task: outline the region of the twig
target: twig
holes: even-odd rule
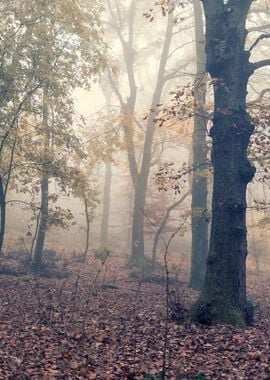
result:
[[[165,323],[164,338],[163,357],[162,376],[162,380],[166,380],[166,371],[167,359],[168,339],[168,327],[169,317],[170,299],[169,286],[170,288],[169,276],[168,259],[168,255],[169,247],[173,239],[181,229],[187,220],[185,218],[183,222],[170,237],[165,247],[164,260],[166,276],[166,316]]]

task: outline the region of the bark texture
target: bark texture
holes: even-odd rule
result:
[[[254,128],[246,109],[247,82],[253,71],[253,66],[249,61],[249,52],[245,51],[246,32],[245,24],[251,1],[230,1],[226,4],[219,0],[203,0],[206,20],[206,49],[207,63],[206,67],[212,78],[215,92],[215,105],[211,135],[213,141],[212,154],[212,160],[214,171],[214,178],[212,208],[213,217],[212,222],[210,244],[205,282],[201,295],[192,310],[193,319],[204,324],[211,324],[226,323],[235,325],[244,326],[246,321],[246,267],[247,245],[246,212],[246,191],[247,185],[252,179],[255,173],[255,169],[247,159],[247,147]]]
[[[200,0],[193,0],[195,24],[196,55],[197,65],[197,72],[194,85],[194,126],[192,142],[193,167],[198,169],[193,170],[192,183],[192,239],[191,260],[190,287],[197,290],[201,290],[204,283],[206,268],[206,263],[208,252],[208,230],[207,195],[207,175],[205,171],[207,159],[206,140],[206,133],[207,119],[205,113],[206,87],[206,80],[207,76],[205,66],[205,44],[202,8]]]

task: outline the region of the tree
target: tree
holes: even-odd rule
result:
[[[70,193],[76,198],[78,198],[82,201],[84,210],[86,230],[85,237],[85,243],[83,252],[82,257],[85,262],[89,251],[90,241],[90,227],[95,215],[95,210],[99,202],[98,196],[98,192],[96,184],[93,178],[93,169],[97,161],[91,157],[87,156],[84,161],[80,159],[74,160],[75,165],[71,166],[67,171],[66,180],[66,186],[70,189]]]
[[[43,120],[48,119],[43,125],[49,125],[40,132],[48,135],[47,142],[44,138],[44,151],[53,138],[55,144],[65,125],[70,126],[73,122],[74,112],[72,94],[75,87],[89,87],[93,77],[99,74],[105,62],[105,51],[99,19],[101,10],[99,2],[95,0],[89,0],[82,5],[79,1],[60,1],[56,3],[52,1],[37,1],[34,8],[30,0],[2,3],[0,20],[2,37],[1,38],[1,62],[0,75],[3,92],[0,102],[1,121],[3,125],[3,133],[1,137],[0,152],[1,167],[4,161],[8,162],[8,169],[6,168],[0,173],[3,197],[0,198],[1,218],[0,244],[2,244],[4,233],[5,200],[16,147],[16,131],[21,125],[20,120],[23,114],[43,116]],[[44,215],[48,214],[46,210],[48,208],[45,194],[48,193],[48,180],[46,173],[46,161],[38,164],[44,168],[41,184]],[[53,115],[50,109],[45,110],[42,94],[57,101],[60,112],[55,107]],[[37,246],[42,248],[42,235],[43,228],[38,230]],[[60,132],[58,136],[53,129],[52,124],[58,128]],[[45,225],[45,219],[41,215],[39,220]],[[4,156],[10,155],[9,160]],[[65,120],[62,118],[65,112]]]
[[[210,133],[213,141],[212,152],[212,162],[214,170],[214,178],[212,208],[212,221],[210,243],[205,282],[202,292],[192,309],[193,319],[201,323],[210,324],[225,323],[244,326],[247,320],[246,273],[247,239],[246,216],[246,187],[255,174],[255,167],[251,165],[247,157],[247,148],[254,129],[251,118],[248,113],[246,102],[248,81],[255,70],[270,64],[268,59],[253,63],[249,62],[251,51],[246,49],[246,20],[253,0],[240,1],[232,0],[203,0],[206,25],[206,68],[211,76],[214,89],[214,104],[213,125]]]
[[[89,234],[90,223],[94,217],[94,210],[99,202],[97,198],[97,186],[90,180],[93,176],[93,170],[101,164],[105,164],[105,176],[102,207],[102,213],[100,229],[100,244],[101,248],[106,247],[108,235],[110,201],[110,197],[112,174],[112,165],[115,164],[115,154],[123,149],[123,139],[120,132],[118,107],[116,110],[110,103],[110,94],[104,91],[106,102],[106,107],[97,113],[96,118],[92,117],[90,126],[86,125],[82,134],[83,144],[86,158],[76,165],[81,168],[81,179],[77,178],[71,187],[76,189],[75,195],[83,200],[84,204],[86,220],[86,234],[85,257],[89,247]],[[81,183],[83,176],[85,184]]]
[[[132,226],[132,246],[130,260],[130,264],[140,266],[145,264],[146,259],[144,245],[144,230],[145,206],[147,194],[148,181],[151,168],[153,164],[153,144],[156,127],[156,119],[159,111],[158,106],[161,100],[166,83],[171,80],[177,78],[180,67],[169,67],[168,62],[174,55],[177,50],[172,47],[172,42],[173,38],[177,33],[185,30],[183,24],[178,32],[174,32],[177,22],[174,16],[173,7],[169,4],[167,8],[168,12],[164,10],[163,15],[166,16],[166,30],[161,49],[160,55],[157,60],[158,70],[150,102],[150,111],[146,121],[145,132],[141,157],[137,154],[134,135],[136,126],[138,123],[140,128],[144,129],[144,125],[139,123],[135,116],[138,91],[138,83],[135,69],[136,59],[140,54],[140,48],[135,45],[134,40],[136,35],[134,25],[137,8],[134,0],[130,2],[126,15],[123,18],[119,13],[119,7],[116,7],[116,12],[112,7],[111,2],[107,0],[108,9],[110,20],[106,23],[115,30],[120,41],[125,63],[128,83],[130,93],[126,101],[113,78],[113,73],[111,72],[110,78],[113,90],[118,98],[120,104],[123,117],[123,126],[126,140],[126,144],[130,171],[134,189],[134,202]],[[145,15],[151,23],[154,18],[146,11]],[[125,25],[124,19],[128,21],[128,25]]]

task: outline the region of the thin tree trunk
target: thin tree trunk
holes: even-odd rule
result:
[[[134,209],[132,233],[132,250],[130,260],[131,265],[140,265],[145,262],[144,241],[144,214],[148,180],[151,165],[152,155],[152,146],[156,124],[155,126],[155,119],[157,111],[157,106],[160,102],[165,81],[166,65],[171,44],[173,27],[174,25],[172,12],[168,16],[166,34],[159,66],[156,86],[153,95],[150,109],[154,110],[148,117],[141,167],[140,171],[135,178],[134,187],[135,192],[134,199]]]
[[[165,228],[171,212],[174,209],[184,201],[190,193],[190,191],[187,191],[180,199],[170,206],[168,207],[160,225],[155,235],[153,244],[152,257],[152,266],[153,270],[155,270],[157,258],[157,249],[160,237],[164,229]]]
[[[213,80],[215,97],[213,123],[211,130],[211,136],[213,141],[212,152],[212,160],[214,171],[214,180],[212,206],[212,222],[209,252],[205,282],[201,295],[192,310],[194,320],[206,324],[213,324],[226,323],[235,325],[244,326],[247,319],[246,280],[247,235],[246,222],[246,191],[247,185],[253,178],[255,169],[247,159],[247,147],[254,128],[246,111],[246,99],[248,79],[254,71],[253,65],[249,61],[250,52],[245,51],[246,33],[245,24],[251,0],[226,4],[222,1],[204,0],[204,5],[206,20],[206,43],[207,69]]]
[[[11,153],[10,157],[8,170],[3,177],[0,177],[0,215],[1,219],[0,224],[0,252],[1,254],[4,240],[6,224],[6,199],[10,181],[13,162],[14,160],[15,150],[17,141],[18,121],[17,119],[14,119],[13,126],[17,125],[16,126],[15,136],[14,141],[12,145]],[[5,176],[6,176],[5,185],[4,187],[3,178]]]
[[[30,251],[30,257],[32,261],[33,259],[33,252],[35,245],[38,233],[39,222],[40,218],[40,213],[41,213],[39,209],[39,211],[36,219],[35,230],[34,235],[32,239]]]
[[[86,231],[85,248],[84,253],[83,258],[84,256],[84,261],[86,261],[88,251],[89,251],[90,232],[90,219],[88,207],[87,200],[85,196],[84,199],[85,212],[86,224]]]
[[[37,271],[41,269],[42,262],[42,258],[44,247],[44,245],[46,234],[48,223],[48,197],[49,183],[48,178],[44,177],[41,181],[41,203],[39,224],[34,253],[34,266]]]
[[[112,172],[112,164],[110,161],[106,162],[105,179],[105,180],[103,196],[103,204],[102,217],[101,224],[100,243],[100,247],[107,247],[108,241],[108,229],[109,225],[110,203],[110,194],[111,190]]]
[[[207,205],[207,175],[205,172],[205,166],[201,165],[207,161],[206,138],[206,126],[207,124],[205,116],[206,84],[205,61],[205,49],[203,19],[201,3],[199,0],[194,0],[193,4],[195,20],[195,26],[197,62],[197,73],[194,85],[194,128],[192,142],[193,166],[197,169],[193,172],[192,181],[192,239],[191,260],[190,287],[197,290],[201,290],[203,286],[206,268],[206,263],[208,251],[208,228]]]
[[[141,177],[140,175],[136,182],[135,192],[134,197],[134,203],[132,225],[132,253],[130,259],[130,264],[132,265],[143,266],[145,261],[144,244],[144,214],[145,202],[147,187],[147,183],[144,177],[144,183],[140,182]]]
[[[132,188],[128,188],[128,203],[127,222],[127,235],[126,246],[128,254],[131,250],[132,234],[132,210],[134,199],[133,200],[134,196],[133,186]]]
[[[0,253],[2,253],[3,244],[4,240],[5,231],[6,221],[6,209],[5,194],[3,182],[1,176],[0,178],[0,214],[1,218],[0,225]]]
[[[41,197],[40,212],[38,229],[34,253],[33,262],[35,270],[38,271],[41,269],[42,263],[42,258],[47,228],[48,227],[49,199],[49,177],[47,165],[48,165],[49,161],[48,155],[49,147],[50,134],[48,130],[48,106],[47,102],[48,92],[48,86],[46,86],[43,93],[43,120],[42,120],[44,136],[44,156],[43,154],[44,165],[42,166],[41,181]]]

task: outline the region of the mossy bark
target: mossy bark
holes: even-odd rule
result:
[[[246,100],[248,79],[253,72],[252,66],[249,62],[249,52],[245,52],[245,44],[246,36],[245,23],[251,1],[229,3],[225,4],[221,1],[214,1],[207,0],[203,1],[206,17],[206,42],[207,70],[213,79],[215,102],[215,106],[211,136],[213,141],[212,152],[212,160],[214,171],[214,177],[212,207],[212,221],[210,243],[205,282],[201,295],[192,309],[193,320],[206,324],[230,324],[244,326],[246,321],[246,267],[247,245],[246,212],[246,187],[255,174],[255,169],[249,162],[247,158],[247,147],[254,128],[246,111]]]

